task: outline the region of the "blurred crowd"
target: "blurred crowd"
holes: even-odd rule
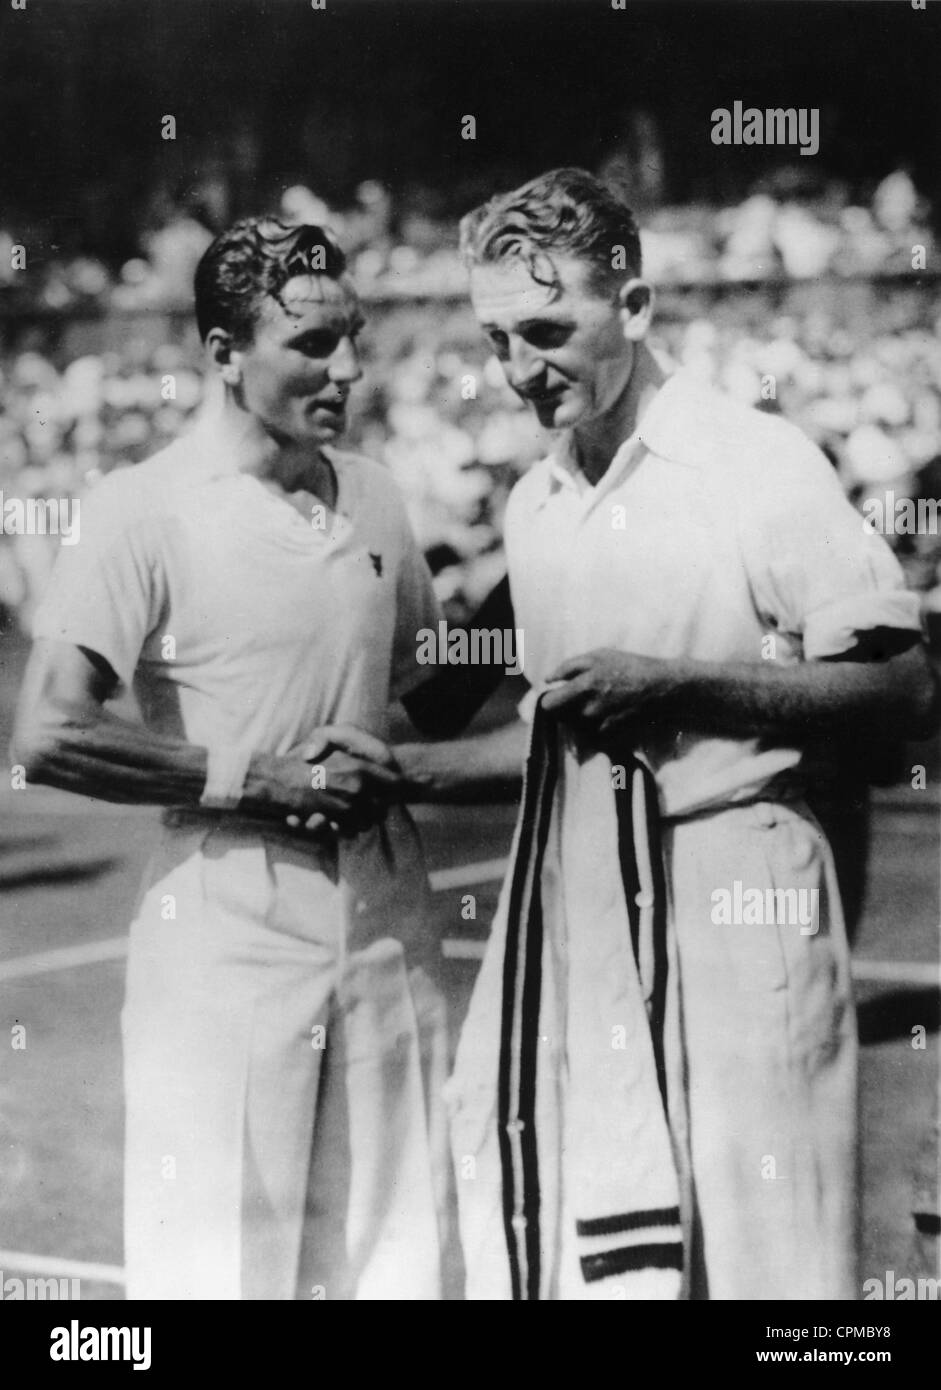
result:
[[[646,271],[658,283],[696,284],[791,278],[874,276],[912,271],[913,247],[922,247],[926,265],[935,266],[934,239],[927,206],[905,168],[896,169],[876,186],[864,205],[853,200],[848,185],[837,179],[808,179],[802,170],[787,165],[762,179],[741,203],[720,209],[706,205],[663,206],[639,177],[643,170],[650,182],[650,158],[657,147],[646,145],[646,157],[626,168],[614,158],[601,170],[639,211]],[[147,206],[137,254],[116,265],[86,254],[64,257],[42,250],[43,236],[0,224],[0,305],[27,302],[55,311],[84,306],[127,310],[189,303],[194,267],[215,232],[231,218],[221,214],[229,202],[223,189],[205,181],[193,192],[175,198],[167,187],[156,190]],[[378,180],[360,182],[349,207],[333,207],[302,183],[286,187],[276,196],[269,209],[289,221],[329,225],[347,251],[355,277],[366,294],[407,297],[461,294],[465,280],[456,250],[456,221],[431,189],[412,189],[398,199]],[[27,271],[13,268],[12,248],[26,241]]]
[[[723,210],[663,209],[649,220],[643,241],[647,272],[655,282],[675,285],[662,298],[653,344],[666,367],[683,369],[762,409],[783,411],[824,448],[855,503],[892,491],[897,499],[941,496],[941,288],[917,287],[912,247],[925,246],[928,266],[935,264],[926,211],[903,170],[880,184],[869,208],[790,199],[778,189],[756,192],[738,207]],[[417,213],[395,219],[388,193],[380,184],[360,185],[356,206],[339,213],[300,185],[285,190],[278,211],[287,219],[331,224],[350,253],[354,276],[372,305],[366,337],[366,376],[357,393],[350,443],[389,466],[404,492],[441,596],[455,621],[472,610],[504,572],[500,537],[503,506],[513,481],[544,447],[540,432],[507,388],[462,298],[466,283],[454,248],[454,230]],[[83,298],[104,306],[110,341],[103,350],[64,353],[35,330],[10,334],[0,364],[0,489],[5,497],[79,497],[105,472],[149,456],[186,426],[203,398],[202,355],[193,333],[173,344],[138,332],[140,317],[188,302],[193,269],[211,234],[197,221],[182,213],[150,236],[145,255],[114,274],[87,258],[54,268],[34,287],[41,310],[67,321]],[[26,631],[55,554],[57,538],[0,534],[0,604]],[[888,536],[928,611],[941,610],[941,541],[937,535]],[[0,326],[4,321],[4,295],[18,296],[17,286],[0,291]]]

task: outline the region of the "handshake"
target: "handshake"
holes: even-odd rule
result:
[[[302,834],[317,836],[333,832],[342,836],[353,836],[382,821],[389,805],[407,800],[411,784],[400,769],[389,746],[380,739],[351,725],[339,724],[319,727],[313,738],[284,757],[272,759],[273,803],[283,810],[289,808],[284,818],[288,826]]]

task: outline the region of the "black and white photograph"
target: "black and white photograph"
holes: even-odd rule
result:
[[[938,1107],[941,872],[941,0],[0,0],[0,1301],[53,1304],[32,1360],[162,1367],[156,1303],[566,1301],[753,1303],[740,1363],[893,1361],[887,1303],[941,1300]],[[330,1314],[291,1320],[303,1336]]]

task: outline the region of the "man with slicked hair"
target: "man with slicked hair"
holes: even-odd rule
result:
[[[424,670],[416,665],[416,631],[439,621],[428,571],[412,537],[401,500],[385,469],[338,447],[351,389],[361,374],[356,345],[363,317],[340,250],[323,229],[254,218],[234,225],[208,248],[196,273],[196,316],[221,398],[192,431],[149,461],[110,473],[84,502],[81,544],[63,551],[40,613],[15,727],[15,755],[34,780],[114,801],[161,805],[164,824],[131,927],[124,1033],[126,1099],[125,1257],[130,1299],[438,1299],[439,1219],[448,1166],[439,1100],[446,1048],[442,999],[431,980],[437,945],[428,938],[427,883],[414,829],[402,809],[387,806],[397,781],[383,744],[389,699],[406,696]],[[142,722],[119,718],[107,703],[123,688],[135,689]]]
[[[856,1277],[856,1042],[847,945],[830,849],[804,798],[827,742],[890,725],[904,737],[927,736],[937,720],[937,694],[921,643],[917,605],[884,541],[866,533],[823,454],[792,425],[727,399],[678,372],[668,380],[646,342],[653,304],[633,215],[603,184],[581,169],[555,169],[466,216],[460,231],[474,309],[509,382],[549,433],[549,454],[517,482],[504,522],[514,622],[525,636],[525,675],[531,687],[515,725],[475,739],[395,748],[414,797],[463,800],[527,767],[511,863],[449,1084],[468,1297],[488,1299],[859,1299]]]

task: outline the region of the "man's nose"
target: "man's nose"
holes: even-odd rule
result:
[[[330,359],[328,371],[331,379],[337,382],[353,383],[359,380],[363,375],[358,353],[353,341],[348,337],[341,340]]]
[[[508,347],[508,355],[506,363],[506,373],[511,386],[517,390],[525,390],[542,376],[545,370],[545,363],[537,352],[520,338],[511,338]]]

